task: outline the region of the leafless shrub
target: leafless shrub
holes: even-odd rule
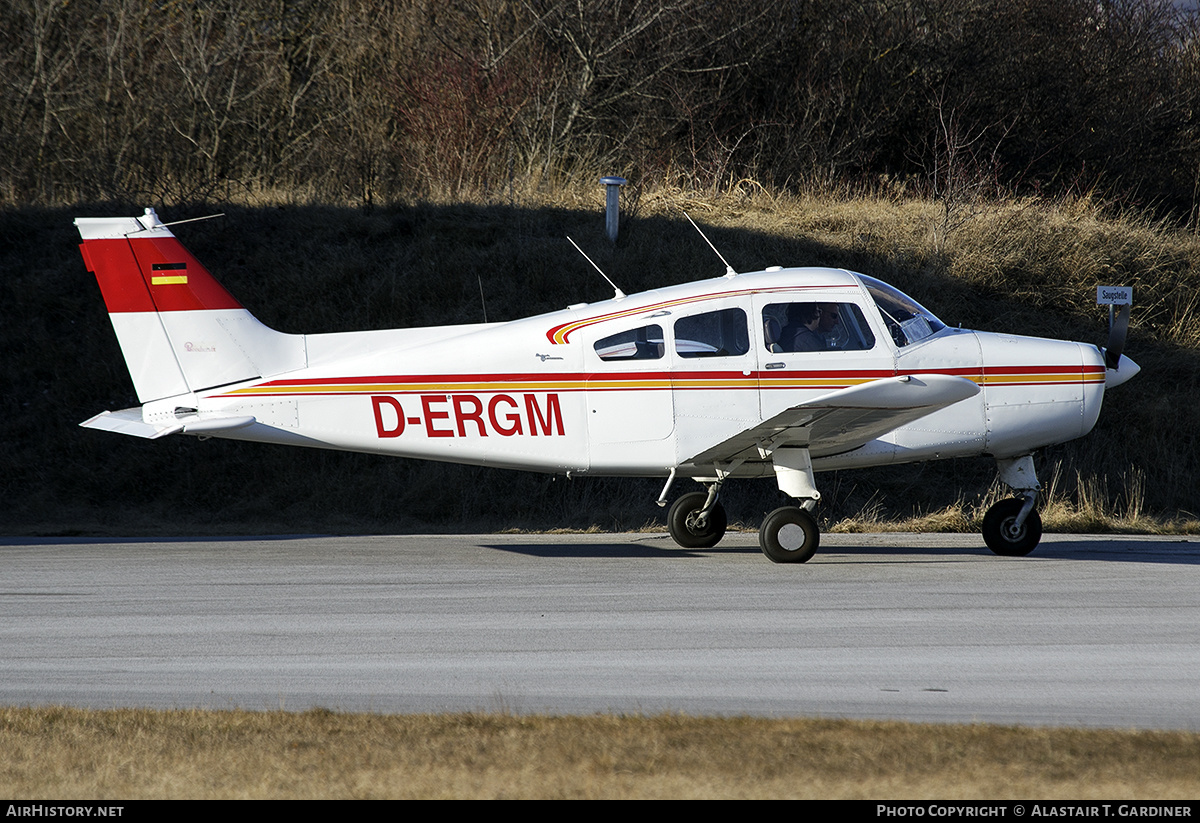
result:
[[[885,178],[902,187],[915,181],[956,197],[964,185],[1034,194],[1099,191],[1119,202],[1197,219],[1200,190],[1200,27],[1196,12],[1165,0],[875,0],[847,5],[829,0],[674,0],[652,3],[645,0],[234,0],[143,2],[136,0],[4,0],[0,5],[0,120],[7,146],[0,163],[0,195],[8,204],[112,197],[169,200],[286,190],[292,197],[370,203],[392,197],[496,187],[499,182],[615,172],[717,192],[748,176],[776,188],[835,187]],[[945,174],[956,167],[975,180],[955,185]]]
[[[427,188],[445,187],[452,194],[479,189],[505,173],[506,159],[511,160],[510,139],[514,122],[521,114],[532,93],[527,78],[502,65],[489,72],[480,62],[447,56],[413,69],[400,80],[402,95],[396,111],[403,137],[403,163],[412,168],[417,179]]]

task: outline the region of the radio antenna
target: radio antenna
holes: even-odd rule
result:
[[[579,246],[573,239],[568,236],[567,239],[576,249],[596,270],[614,290],[614,299],[620,300],[625,298],[626,294],[620,289],[613,282],[603,271]]]
[[[160,225],[166,227],[212,219],[224,217],[226,213],[218,213],[194,218],[174,221]]]
[[[687,212],[683,212],[685,216],[726,267],[725,277],[735,277],[737,273],[700,228]]]
[[[144,214],[140,217],[134,219],[140,227],[133,232],[126,234],[126,236],[144,231],[148,231],[158,228],[164,228],[181,224],[216,218],[226,216],[222,213],[175,221],[168,223],[162,223],[153,208],[146,208]]]

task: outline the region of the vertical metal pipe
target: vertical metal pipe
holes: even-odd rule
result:
[[[605,176],[599,181],[606,186],[606,233],[611,242],[615,243],[617,239],[619,223],[619,187],[627,183],[626,179],[615,176]]]

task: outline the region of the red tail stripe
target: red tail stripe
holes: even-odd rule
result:
[[[97,278],[109,313],[235,309],[243,307],[174,237],[126,239],[93,239],[82,242],[81,249],[85,262]]]

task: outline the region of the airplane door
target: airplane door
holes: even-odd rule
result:
[[[671,368],[670,374],[676,427],[676,462],[682,462],[758,423],[760,419],[758,388],[756,379],[757,359],[751,340],[748,300],[705,301],[703,310],[695,309],[685,314],[676,314],[670,318],[673,335],[670,354]]]
[[[761,366],[757,373],[762,417],[767,419],[795,405],[838,390],[896,374],[895,352],[889,341],[882,339],[883,331],[868,319],[869,307],[864,308],[861,291],[840,289],[826,294],[810,290],[793,294],[757,294],[753,301],[756,338],[755,347]],[[820,443],[813,443],[811,450],[814,457],[822,456]]]

